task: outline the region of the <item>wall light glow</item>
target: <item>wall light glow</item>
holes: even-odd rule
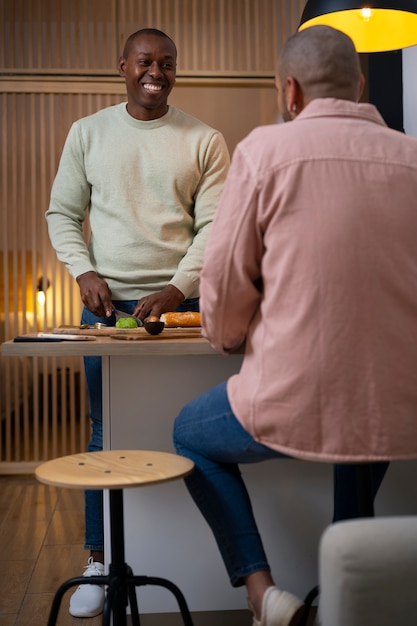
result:
[[[38,291],[37,294],[37,301],[40,306],[44,306],[45,304],[46,299],[46,295],[44,291]]]

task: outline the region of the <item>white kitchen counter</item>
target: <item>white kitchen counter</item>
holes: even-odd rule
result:
[[[100,337],[93,341],[46,343],[6,343],[2,345],[2,356],[101,356],[103,360],[103,407],[104,447],[115,449],[152,449],[172,451],[172,424],[181,407],[194,397],[238,371],[242,356],[238,354],[226,357],[220,355],[202,338],[189,339],[182,337],[167,339],[159,336],[145,340],[129,341]],[[182,590],[192,611],[216,611],[246,608],[245,590],[231,588],[211,532],[192,501],[182,481],[125,491],[126,559],[135,573],[167,577],[175,582]],[[290,460],[276,460],[242,468],[252,499],[255,512],[277,584],[303,597],[317,582],[317,550],[320,534],[332,517],[332,469],[331,465]],[[377,514],[417,514],[417,462],[395,463],[389,471],[377,501]],[[148,586],[138,591],[140,609],[146,613],[177,612],[177,606],[168,591]]]

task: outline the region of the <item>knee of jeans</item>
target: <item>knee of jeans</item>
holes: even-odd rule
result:
[[[184,441],[182,436],[185,430],[184,427],[184,423],[185,421],[183,416],[184,408],[178,415],[174,421],[173,432],[173,443],[175,448],[177,452],[182,454],[186,448],[186,445]]]
[[[178,453],[179,449],[178,446],[181,446],[179,439],[178,428],[178,421],[177,423],[178,418],[179,417],[177,417],[174,422],[173,431],[173,435],[172,435],[174,447]]]

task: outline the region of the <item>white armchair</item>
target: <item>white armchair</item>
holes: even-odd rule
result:
[[[417,626],[417,516],[360,519],[338,522],[326,528],[322,536],[319,549],[319,581],[320,587],[319,620],[320,626]]]

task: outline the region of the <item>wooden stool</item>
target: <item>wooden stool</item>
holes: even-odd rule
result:
[[[38,466],[35,472],[37,479],[44,483],[67,488],[97,490],[108,489],[110,501],[110,527],[111,561],[108,575],[72,578],[63,583],[55,594],[47,626],[55,626],[63,595],[69,588],[78,585],[89,584],[108,585],[102,620],[103,626],[110,626],[112,613],[115,626],[126,626],[126,608],[130,602],[133,626],[140,626],[139,615],[135,587],[146,585],[162,586],[172,592],[177,600],[185,626],[194,626],[185,598],[177,586],[169,580],[163,578],[133,575],[131,568],[125,563],[123,497],[123,489],[167,482],[181,478],[192,472],[194,466],[193,461],[175,454],[154,451],[122,450],[113,450],[76,454],[51,460]]]

